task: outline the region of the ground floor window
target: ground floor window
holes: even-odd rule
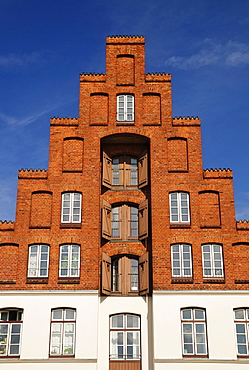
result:
[[[8,356],[19,357],[20,353],[21,330],[22,328],[22,315],[23,311],[20,309],[5,309],[0,311],[0,356]]]
[[[50,356],[74,356],[75,348],[75,327],[76,313],[75,309],[69,308],[60,308],[56,309],[53,309],[51,315],[51,327],[50,350]]]
[[[120,360],[124,361],[129,360],[140,360],[141,355],[140,344],[140,316],[131,314],[118,314],[110,317],[110,361],[116,360]]]

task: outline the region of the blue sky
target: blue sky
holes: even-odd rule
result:
[[[249,157],[248,153],[249,123],[249,2],[245,0],[130,0],[123,1],[105,0],[0,0],[0,143],[1,151],[0,174],[0,220],[14,220],[18,168],[47,168],[49,136],[49,118],[55,116],[78,117],[78,102],[79,74],[83,72],[105,72],[105,38],[109,35],[144,35],[146,39],[146,72],[172,72],[173,92],[173,116],[199,116],[202,122],[203,168],[233,168],[237,219],[249,219]]]

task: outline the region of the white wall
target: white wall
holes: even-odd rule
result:
[[[236,346],[236,340],[234,322],[233,309],[239,307],[249,307],[249,292],[243,291],[234,291],[230,292],[220,291],[205,292],[187,291],[172,292],[172,291],[163,292],[155,291],[153,295],[154,338],[154,356],[157,361],[168,359],[182,359],[181,320],[180,314],[181,308],[188,307],[201,307],[206,309],[207,333],[209,360],[231,360],[230,367],[232,362],[237,361]],[[155,369],[167,369],[172,367],[172,361],[171,364],[157,364]],[[189,369],[188,364],[177,364],[177,369]],[[186,361],[191,363],[191,358]],[[222,365],[215,364],[217,367]]]
[[[0,293],[0,309],[6,307],[17,307],[23,309],[23,323],[21,341],[21,345],[20,360],[29,359],[33,359],[37,360],[48,359],[49,355],[49,345],[50,329],[51,309],[58,307],[71,307],[76,309],[76,322],[75,357],[78,359],[93,359],[97,360],[97,338],[98,316],[98,303],[99,299],[97,290],[93,292],[81,291],[53,291],[49,292],[10,292]],[[97,364],[88,364],[83,369],[95,369]],[[30,364],[26,363],[24,368],[28,368]],[[0,369],[3,361],[0,357]],[[22,368],[21,360],[18,368]],[[10,369],[14,366],[9,363]],[[40,363],[34,366],[39,367]],[[45,367],[49,368],[48,363]],[[7,362],[12,359],[8,358]],[[6,362],[3,366],[7,366]]]

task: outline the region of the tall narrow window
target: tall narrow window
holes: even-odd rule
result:
[[[221,245],[213,244],[202,245],[202,249],[203,271],[203,277],[215,277],[217,278],[224,277],[223,261],[222,252],[222,247]]]
[[[43,245],[33,245],[29,247],[29,251],[28,272],[28,277],[48,277],[49,254],[49,247],[50,246],[46,245],[41,244]]]
[[[189,199],[189,194],[184,192],[173,192],[171,193],[170,194],[170,222],[173,223],[189,223],[190,221]]]
[[[249,352],[249,342],[248,338],[249,328],[249,308],[241,308],[239,309],[235,309],[234,312],[235,328],[236,332],[237,352],[238,356],[248,356]]]
[[[131,256],[127,255],[115,256],[112,258],[105,253],[102,254],[102,293],[107,295],[114,294],[130,296],[139,294],[144,295],[149,292],[149,282],[148,259],[148,252],[139,257],[137,256]]]
[[[23,311],[19,309],[6,309],[0,311],[0,356],[7,356],[20,357],[21,328],[22,330],[22,315]]]
[[[103,208],[102,217],[102,235],[104,238],[111,239],[134,240],[143,239],[148,236],[148,208],[147,199],[138,206],[129,204],[122,204],[115,206],[111,207],[109,203],[105,201]]]
[[[134,96],[132,95],[118,95],[117,98],[117,121],[134,121]]]
[[[76,313],[75,309],[67,308],[62,308],[60,309],[56,309],[52,310],[51,317],[51,328],[50,351],[50,356],[74,356],[75,350],[75,327]]]
[[[191,246],[186,244],[176,244],[171,246],[172,269],[172,277],[192,277],[192,263],[191,250]]]
[[[207,351],[206,324],[205,309],[196,308],[187,308],[181,310],[182,330],[182,340],[183,356],[207,356],[208,352]]]
[[[112,292],[121,292],[124,294],[128,294],[132,292],[139,292],[139,281],[138,276],[139,268],[138,263],[138,258],[134,258],[126,256],[114,258],[111,264],[112,270],[111,274],[112,286]]]
[[[60,248],[60,265],[59,276],[62,277],[79,277],[80,271],[80,247],[77,245],[72,244],[74,245],[62,245]]]
[[[137,361],[141,359],[140,342],[140,317],[136,315],[128,314],[119,314],[110,317],[110,361],[117,360],[133,360]]]
[[[61,222],[64,223],[80,223],[81,221],[81,198],[82,198],[80,193],[75,193],[72,192],[68,193],[64,193],[62,196],[62,203]]]
[[[110,188],[142,188],[148,184],[148,156],[146,152],[144,152],[139,156],[126,155],[121,155],[112,157],[105,152],[103,152],[103,173],[102,184]]]

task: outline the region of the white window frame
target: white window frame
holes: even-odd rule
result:
[[[32,278],[33,277],[44,277],[44,278],[48,277],[49,259],[49,245],[43,244],[34,244],[29,246],[29,250],[28,269],[28,277]],[[46,252],[42,250],[44,247],[47,248],[47,252]],[[33,251],[34,248],[37,248],[36,252]],[[45,255],[48,258],[44,259]],[[42,273],[42,271],[45,271],[45,274]],[[35,260],[33,260],[34,255],[35,256]]]
[[[131,361],[139,361],[141,358],[140,330],[140,316],[132,314],[119,314],[110,316],[110,361],[114,360]],[[122,316],[123,320],[122,319],[123,325],[114,327],[112,324],[113,323],[112,318],[119,317],[117,316]],[[128,317],[131,316],[137,318],[138,325],[133,327],[128,327]],[[118,347],[122,348],[122,353],[119,354]],[[131,339],[131,333],[132,335],[133,343],[131,344],[129,343]],[[129,347],[132,348],[132,353],[129,354]],[[118,338],[122,338],[121,343],[118,343]]]
[[[185,192],[172,192],[169,194],[170,214],[170,223],[175,224],[182,223],[189,224],[190,222],[190,218],[189,193]],[[186,202],[187,204],[184,203]]]
[[[76,310],[71,308],[58,308],[52,310],[51,315],[51,323],[50,346],[50,357],[70,356],[74,356],[75,352],[75,338],[76,316]],[[60,311],[62,312],[61,318],[54,318],[54,314]],[[67,318],[67,312],[69,311],[74,313],[73,318]],[[67,344],[70,343],[67,339],[67,336],[72,337],[71,346]],[[53,350],[57,347],[60,349],[57,352]],[[59,338],[59,343],[54,339],[55,337]]]
[[[133,122],[134,120],[134,95],[130,94],[119,94],[121,95],[117,95],[117,121],[122,122]]]
[[[249,346],[249,308],[237,308],[239,309],[234,309],[234,318],[235,330],[236,340],[237,356],[248,356],[249,352],[248,348]],[[241,351],[242,347],[244,347],[245,351]]]
[[[63,278],[66,277],[71,277],[78,278],[80,275],[80,246],[76,244],[64,244],[60,246],[60,254],[59,273],[59,277]],[[76,260],[73,259],[73,254],[76,253],[78,257]],[[63,259],[63,254],[67,255],[67,259]],[[78,249],[77,254],[74,250],[73,252],[74,247]],[[77,267],[73,266],[76,261],[77,261]],[[66,267],[63,267],[64,262],[66,262]],[[74,275],[73,270],[77,270],[75,274]],[[68,251],[63,250],[68,247]],[[65,269],[66,273],[66,274],[62,273]]]
[[[223,254],[223,250],[222,245],[218,244],[205,244],[203,245],[202,246],[202,257],[203,273],[203,277],[208,278],[224,278]]]
[[[66,192],[62,194],[61,219],[61,223],[79,223],[81,222],[82,202],[82,194],[78,192]],[[77,203],[77,207],[75,204],[76,202],[78,203],[79,201],[79,206]],[[65,198],[69,198],[70,199],[65,199]],[[79,199],[75,198],[79,197]]]
[[[171,259],[172,273],[172,277],[177,278],[187,278],[192,277],[192,253],[191,249],[192,249],[191,245],[187,244],[174,244],[172,245],[171,246]]]
[[[185,308],[181,310],[182,334],[182,350],[183,356],[203,356],[207,357],[208,353],[207,342],[206,317],[206,313],[204,309],[200,308]],[[189,318],[184,318],[182,314],[188,310],[191,314]],[[203,313],[203,318],[198,318],[196,315],[198,311]],[[187,336],[191,338],[191,342],[189,339],[185,342],[184,337]],[[200,346],[204,346],[205,351],[200,351]],[[192,344],[192,351],[188,352],[187,345],[189,349]],[[202,330],[199,329],[202,327]]]
[[[0,347],[0,357],[7,357],[5,356],[14,357],[18,357],[20,356],[20,352],[22,333],[22,317],[23,311],[19,309],[6,309],[4,310],[0,310],[0,336],[1,340]],[[13,321],[10,322],[10,318],[9,317],[10,311],[16,311],[17,313],[17,320]],[[7,326],[7,330],[5,329],[4,328],[3,333],[1,333],[2,329],[2,326]],[[14,354],[12,351],[14,346],[17,350]],[[5,344],[5,350],[4,354],[2,349]],[[17,340],[12,341],[14,337],[17,337]],[[6,341],[5,343],[3,337],[6,336]],[[19,331],[15,330],[19,325]],[[14,327],[15,327],[15,329],[13,333],[12,330]],[[18,338],[19,336],[19,340],[18,342]]]

